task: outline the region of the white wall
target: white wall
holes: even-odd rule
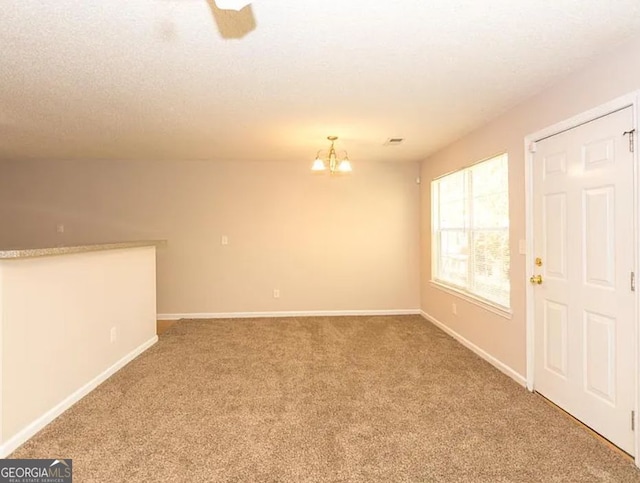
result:
[[[525,273],[525,257],[518,254],[518,241],[525,238],[524,137],[532,133],[640,88],[640,36],[597,60],[559,83],[544,90],[496,119],[425,160],[421,166],[422,185],[421,196],[422,221],[421,268],[421,309],[520,374],[525,375]],[[507,152],[509,156],[511,284],[512,319],[506,319],[432,287],[429,283],[431,273],[430,208],[430,183],[433,178],[501,152]],[[452,314],[451,305],[457,303],[457,317]]]
[[[419,186],[414,182],[419,173],[419,164],[354,162],[354,172],[345,178],[311,174],[308,162],[230,162],[23,161],[0,163],[0,247],[115,241],[138,239],[167,239],[167,246],[158,249],[158,313],[166,314],[282,311],[419,309]],[[58,222],[66,225],[64,234],[55,233]],[[221,235],[229,236],[229,246],[220,246]],[[273,299],[273,288],[280,289],[281,299]]]
[[[155,341],[156,306],[155,272],[155,247],[141,247],[96,252],[0,261],[0,356],[2,391],[1,405],[2,427],[0,438],[0,457],[6,456],[6,450],[10,451],[51,420],[51,413],[68,398],[138,349]],[[111,328],[116,328],[116,340],[111,342]]]

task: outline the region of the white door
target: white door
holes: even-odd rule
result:
[[[534,266],[534,272],[541,280],[530,280],[534,285],[534,322],[535,346],[534,389],[630,454],[635,453],[631,419],[634,406],[635,375],[634,360],[635,314],[631,275],[634,265],[634,180],[633,158],[625,132],[632,129],[632,108],[629,107],[537,142],[533,162],[534,255],[542,265]]]

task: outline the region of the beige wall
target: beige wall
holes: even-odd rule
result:
[[[158,249],[158,310],[160,314],[280,311],[419,309],[419,186],[414,182],[419,173],[418,164],[354,162],[354,172],[345,178],[311,174],[308,162],[216,162],[18,161],[0,163],[0,247],[115,241],[135,239],[167,239],[168,245]],[[64,234],[55,233],[58,222],[66,225]],[[229,245],[221,246],[221,235],[229,236]],[[281,299],[273,299],[273,288],[280,289]]]
[[[134,351],[155,341],[155,307],[156,301],[155,278],[155,247],[136,248],[0,261],[0,322],[1,410],[0,457],[4,457],[14,448],[51,420],[51,412],[59,405],[69,406],[67,398],[91,384],[105,372]],[[116,340],[111,341],[111,328],[116,330]]]
[[[525,271],[525,257],[518,252],[518,241],[525,238],[524,137],[532,133],[640,88],[640,37],[587,66],[558,84],[552,86],[479,129],[425,160],[421,167],[422,184],[421,197],[422,217],[421,306],[424,311],[522,375],[525,375]],[[431,263],[430,256],[430,182],[433,178],[501,152],[509,152],[510,205],[511,295],[513,317],[508,320],[430,286]],[[452,314],[452,302],[457,304],[457,317]]]

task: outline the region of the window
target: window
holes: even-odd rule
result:
[[[505,153],[432,181],[432,277],[435,282],[505,309],[510,308],[510,278],[508,187],[508,157]]]

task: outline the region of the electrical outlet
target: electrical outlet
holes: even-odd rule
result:
[[[280,298],[280,293],[279,289],[274,289],[273,292],[273,297],[277,299],[278,298]]]
[[[452,305],[452,311],[453,315],[457,315],[457,306],[454,302]]]
[[[110,341],[111,343],[115,343],[117,339],[117,331],[116,327],[112,327],[110,331]]]
[[[64,233],[65,229],[65,228],[64,224],[60,223],[59,222],[56,226],[56,232],[59,233]]]
[[[228,245],[229,243],[228,236],[224,235],[221,238],[221,245]]]

